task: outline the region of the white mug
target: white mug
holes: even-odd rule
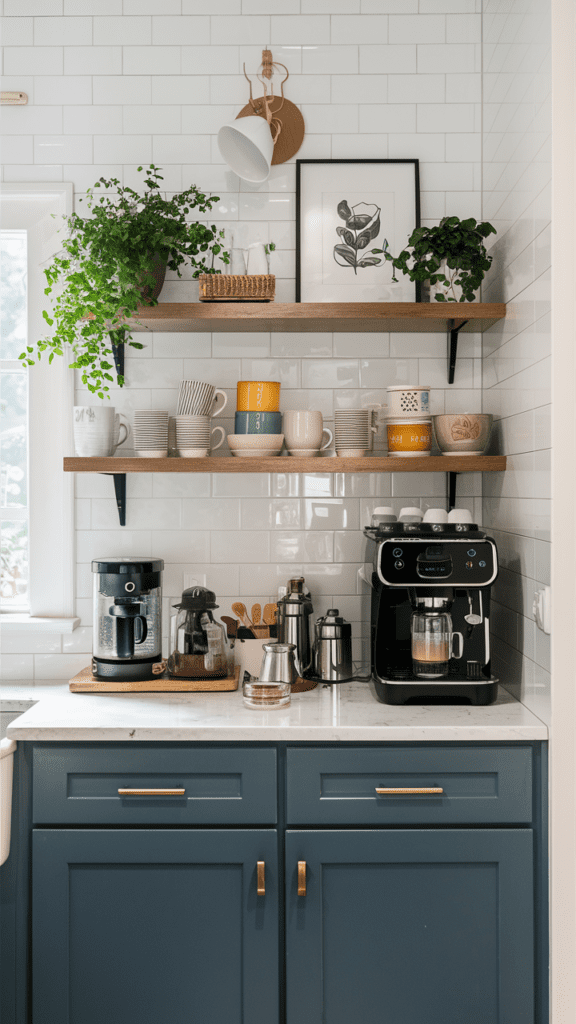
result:
[[[268,275],[268,262],[263,242],[255,242],[248,247],[247,266],[247,273],[257,275]]]
[[[124,443],[130,434],[129,425],[115,411],[114,407],[96,406],[77,406],[73,411],[74,444],[76,455],[83,457],[107,457],[113,455],[119,445]],[[124,427],[124,436],[120,437],[120,431]]]
[[[283,413],[283,427],[285,443],[288,450],[325,450],[332,443],[333,437],[332,432],[327,428],[323,428],[323,420],[321,411],[311,410],[289,410]],[[328,440],[323,444],[324,433],[328,435]]]

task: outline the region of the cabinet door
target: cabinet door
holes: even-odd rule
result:
[[[534,970],[532,836],[529,830],[450,830],[291,831],[286,834],[287,914],[287,1024],[348,1024],[352,1021],[384,1024],[534,1024],[533,974]],[[297,862],[306,861],[306,895],[297,895]]]
[[[40,1024],[189,1024],[196,1020],[219,1024],[274,1024],[278,1019],[278,907],[277,834],[271,830],[213,831],[153,830],[35,830],[33,838],[33,1023]],[[265,861],[265,895],[257,895],[257,861]]]

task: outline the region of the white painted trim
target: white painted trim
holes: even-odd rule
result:
[[[30,501],[29,507],[30,553],[30,612],[33,617],[40,616],[71,618],[74,612],[75,551],[74,546],[74,476],[62,472],[62,458],[72,452],[72,417],[74,377],[65,359],[55,359],[50,367],[46,357],[29,371],[29,410],[30,446],[29,473]],[[3,228],[26,228],[28,232],[29,260],[28,319],[30,337],[42,337],[48,330],[41,313],[48,301],[44,295],[45,280],[42,266],[60,246],[56,230],[62,223],[62,215],[72,214],[73,184],[61,183],[5,183],[1,188],[2,207],[1,222]]]
[[[81,621],[80,617],[64,618],[34,617],[16,613],[5,613],[0,616],[0,636],[4,633],[24,633],[28,635],[32,633],[71,633],[79,626]]]
[[[576,160],[574,126],[576,122],[576,47],[573,0],[552,0],[552,155],[553,177],[552,217],[552,413],[553,446],[552,455],[552,702],[550,738],[551,1000],[551,1024],[573,1024],[576,1019],[576,697],[574,651],[576,628],[576,537],[575,526],[576,490],[576,408],[573,397],[576,392],[576,258],[574,242],[576,231]]]

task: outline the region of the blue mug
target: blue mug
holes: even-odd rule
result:
[[[282,431],[282,415],[280,412],[256,411],[236,411],[235,416],[235,434],[280,434]]]

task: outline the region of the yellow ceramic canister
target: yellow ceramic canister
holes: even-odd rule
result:
[[[431,448],[432,436],[431,418],[412,418],[408,421],[395,419],[390,419],[387,423],[388,453],[390,457],[428,456]]]
[[[239,381],[237,385],[237,411],[279,412],[281,382],[265,381]]]

